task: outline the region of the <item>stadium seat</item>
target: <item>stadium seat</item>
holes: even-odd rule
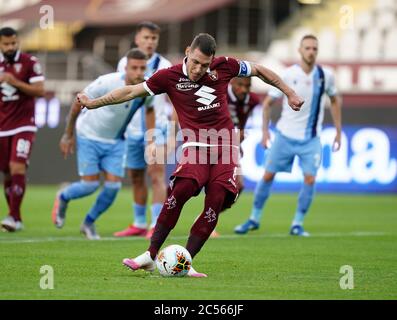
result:
[[[396,25],[396,13],[394,9],[393,10],[389,9],[383,9],[379,11],[377,11],[376,18],[376,24],[375,24],[377,28],[383,31],[385,31],[391,28]]]
[[[384,46],[384,51],[383,49],[384,54],[383,56],[384,60],[389,61],[397,61],[397,26],[396,24],[393,28],[389,29],[385,37]]]
[[[277,58],[283,61],[287,61],[291,60],[292,56],[291,52],[290,43],[288,40],[273,40],[269,48],[268,53],[271,57]]]
[[[337,39],[336,36],[335,32],[330,28],[324,28],[318,35],[319,44],[320,46],[319,50],[318,57],[320,61],[331,61],[335,60],[336,56]]]
[[[368,61],[372,61],[379,60],[381,57],[382,39],[381,30],[378,29],[374,27],[365,32],[362,39],[360,51],[362,61],[363,60]]]
[[[359,47],[360,41],[358,32],[354,29],[350,30],[348,30],[342,34],[342,35],[339,42],[338,52],[338,56],[339,60],[344,61],[356,61],[359,57]]]
[[[354,23],[356,28],[360,31],[364,31],[367,30],[368,26],[370,26],[374,25],[374,13],[371,11],[365,11],[360,13],[359,13],[356,15]]]
[[[395,0],[376,0],[375,3],[375,8],[380,10],[385,9],[389,10],[391,9],[395,9],[397,8],[397,4]]]

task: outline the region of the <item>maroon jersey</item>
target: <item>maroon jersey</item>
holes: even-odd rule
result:
[[[254,93],[248,93],[243,101],[241,101],[237,98],[233,92],[231,85],[229,83],[228,90],[228,103],[230,115],[232,120],[235,127],[241,130],[244,129],[245,125],[250,114],[255,107],[260,104],[260,100],[258,96]]]
[[[3,81],[0,85],[0,136],[8,136],[27,131],[33,132],[37,131],[34,120],[35,98],[24,93],[18,89]],[[0,54],[0,73],[5,72],[13,74],[17,79],[30,84],[35,82],[44,81],[44,77],[42,73],[41,67],[38,61],[34,56],[18,51],[13,62],[9,62]]]
[[[164,69],[158,71],[144,83],[145,89],[152,95],[156,94],[167,93],[177,113],[182,131],[184,135],[184,141],[192,143],[190,145],[208,144],[237,145],[239,142],[233,129],[234,127],[228,110],[227,95],[227,88],[229,81],[235,76],[250,76],[250,67],[249,63],[226,57],[219,57],[214,59],[208,71],[201,79],[196,82],[190,80],[187,75],[186,64],[186,57],[183,63]]]

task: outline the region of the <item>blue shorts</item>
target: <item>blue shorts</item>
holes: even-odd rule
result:
[[[273,143],[268,153],[265,164],[266,171],[274,173],[279,172],[291,172],[293,163],[295,156],[298,156],[299,160],[299,164],[302,170],[304,175],[310,175],[314,176],[316,175],[321,163],[322,148],[319,136],[309,140],[301,141],[288,138],[278,132],[277,132]]]
[[[146,168],[147,164],[145,160],[145,148],[146,144],[143,136],[128,136],[127,141],[126,156],[125,167],[129,169],[135,169],[137,170]],[[156,145],[163,145],[167,143],[168,131],[168,125],[161,128],[156,127],[154,135]]]
[[[101,171],[105,171],[115,176],[124,177],[124,170],[123,165],[125,154],[125,140],[120,140],[115,144],[99,142],[94,140],[85,138],[77,135],[77,156],[79,176],[83,176],[99,174]]]

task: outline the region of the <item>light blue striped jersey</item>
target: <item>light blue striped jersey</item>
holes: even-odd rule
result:
[[[310,73],[306,74],[298,64],[295,64],[286,69],[282,78],[299,96],[305,100],[305,101],[300,111],[294,111],[288,104],[288,100],[286,96],[283,97],[283,103],[281,116],[277,124],[277,129],[285,136],[297,140],[306,140],[316,136],[321,132],[324,115],[324,109],[326,102],[325,94],[331,97],[337,95],[337,90],[335,86],[334,76],[330,70],[324,69],[317,64]],[[270,96],[276,99],[282,97],[283,93],[279,90],[273,87],[269,92]]]
[[[152,107],[152,100],[149,96],[145,98],[139,98],[119,104],[107,106],[97,109],[90,110],[84,109],[78,118],[76,125],[77,134],[86,138],[107,143],[114,143],[119,139],[124,139],[126,129],[136,111],[145,107]],[[125,74],[117,72],[104,75],[99,77],[85,88],[84,91],[90,98],[97,98],[106,94],[115,89],[120,88],[126,85],[125,80]]]
[[[161,128],[165,127],[168,122],[168,113],[172,110],[172,106],[169,101],[166,94],[161,94],[153,97],[153,105],[155,109],[156,127]],[[145,120],[145,114],[140,109],[134,116],[130,124],[127,129],[127,135],[133,137],[142,137],[146,129]],[[145,77],[149,78],[154,73],[158,70],[164,69],[170,67],[171,65],[170,61],[169,61],[158,53],[154,53],[151,58],[147,62],[147,68],[146,72]],[[125,68],[127,63],[127,58],[123,57],[118,64],[117,70],[120,72],[125,72]]]

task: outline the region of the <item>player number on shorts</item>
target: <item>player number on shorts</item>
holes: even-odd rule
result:
[[[22,139],[18,139],[17,144],[17,153],[21,153],[27,155],[28,155],[30,150],[31,144],[29,140]]]
[[[238,167],[234,167],[234,169],[232,179],[234,181],[236,181],[236,178]]]

